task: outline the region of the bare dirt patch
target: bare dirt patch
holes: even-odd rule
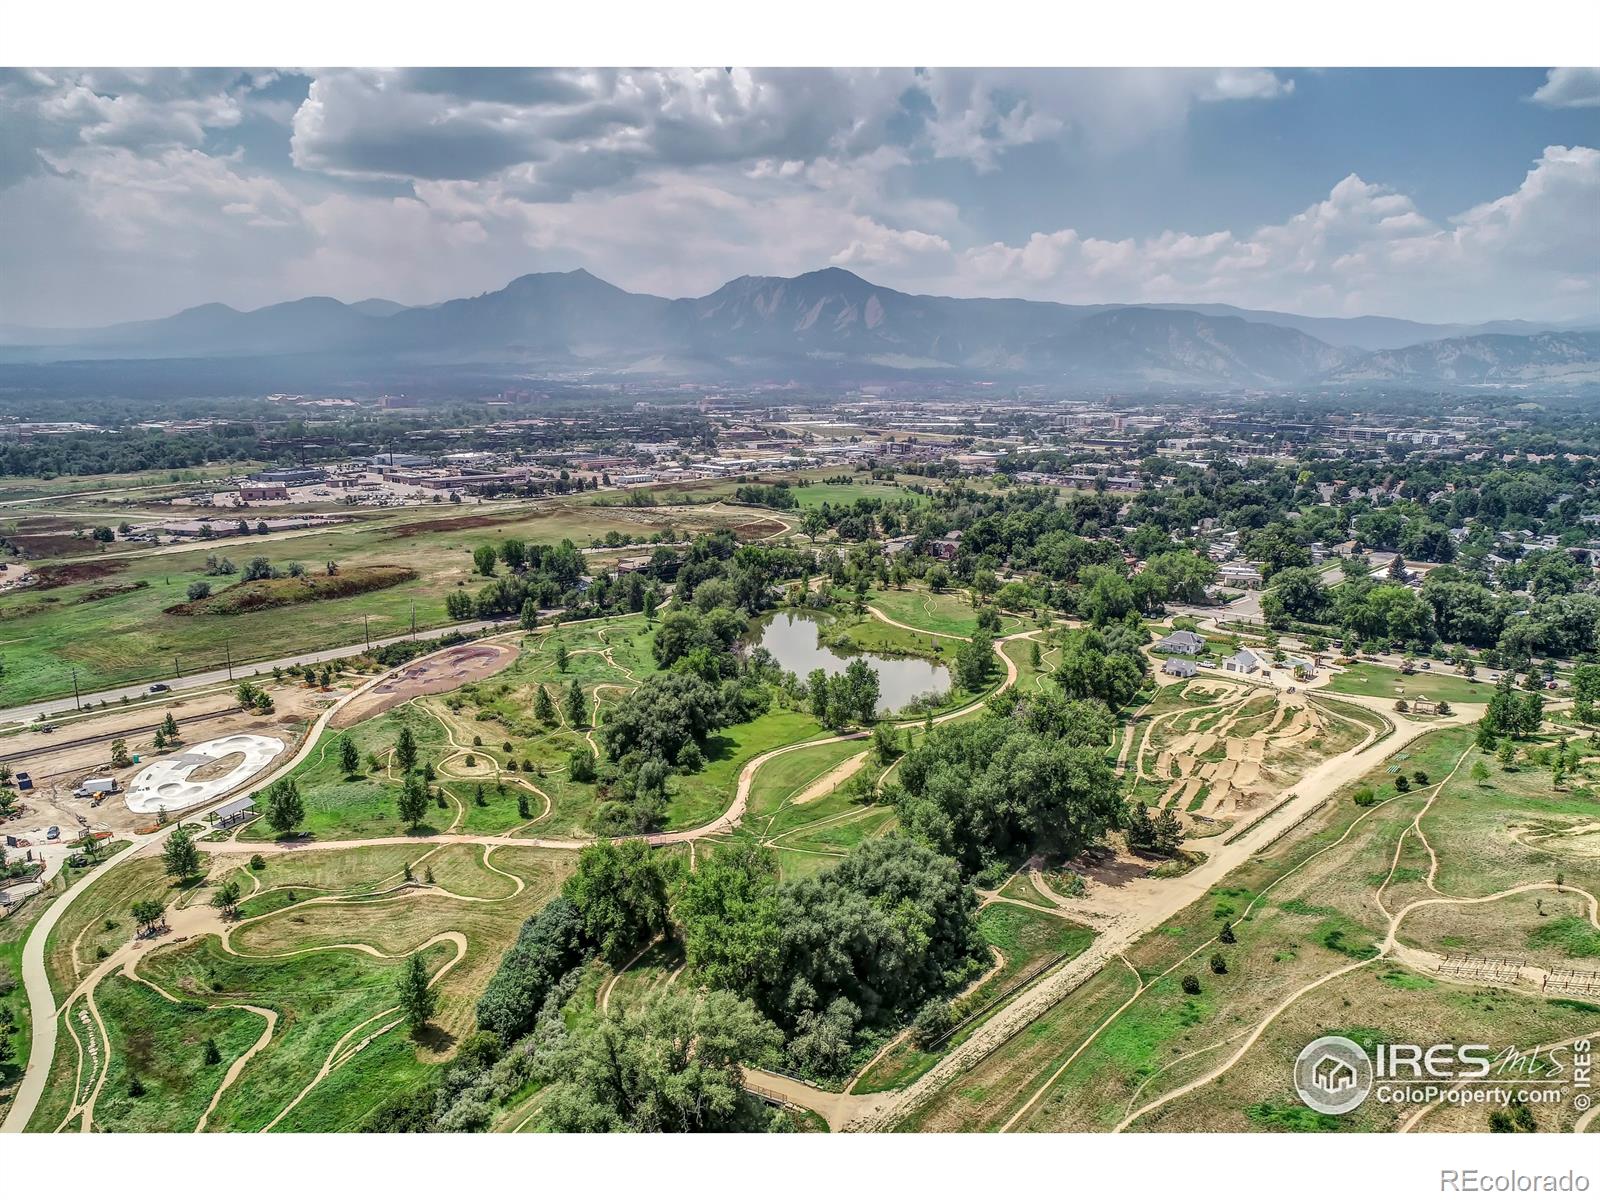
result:
[[[204,783],[227,775],[244,761],[244,754],[235,752],[214,760],[190,772],[188,778],[191,782]]]
[[[427,660],[410,665],[343,708],[333,719],[332,725],[337,728],[347,728],[388,711],[417,697],[447,692],[497,673],[515,661],[518,653],[515,647],[494,643],[479,643],[454,648]]]
[[[48,590],[86,582],[116,574],[123,569],[123,563],[116,561],[90,560],[46,564],[33,569],[32,573],[34,578],[33,591]]]
[[[408,538],[431,532],[445,532],[505,524],[510,519],[504,511],[498,511],[491,513],[471,514],[412,522],[394,527],[387,535],[392,539]]]

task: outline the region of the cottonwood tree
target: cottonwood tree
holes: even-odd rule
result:
[[[1058,694],[1014,706],[1005,701],[976,720],[936,726],[902,759],[897,779],[885,788],[885,798],[895,806],[905,829],[974,873],[1014,852],[1054,851],[1071,857],[1102,836],[1117,820],[1122,808],[1121,790],[1104,752],[1109,720],[1102,705],[1068,701]]]
[[[225,917],[232,919],[238,916],[238,907],[241,896],[241,888],[237,881],[229,879],[218,887],[212,898],[212,904],[220,910]]]
[[[163,849],[163,860],[167,874],[177,881],[191,878],[198,874],[200,869],[199,853],[189,832],[180,825],[167,839]]]
[[[281,836],[296,829],[305,818],[305,808],[296,783],[291,777],[276,780],[267,790],[262,806],[268,825]]]
[[[759,1099],[743,1089],[743,1064],[773,1063],[783,1039],[778,1029],[747,1000],[724,991],[706,992],[669,991],[631,1010],[614,1007],[565,1045],[542,1117],[547,1129],[565,1132],[723,1132],[771,1129],[773,1118]]]
[[[667,926],[666,879],[659,859],[644,841],[606,842],[595,843],[580,852],[576,871],[563,887],[563,893],[581,914],[586,938],[614,965],[619,965],[636,949]]]
[[[151,932],[160,927],[164,920],[165,906],[159,899],[146,899],[135,902],[131,909],[131,914],[141,935]]]

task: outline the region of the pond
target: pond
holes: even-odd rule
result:
[[[861,659],[878,672],[880,687],[880,713],[890,713],[902,709],[914,699],[932,693],[943,695],[952,687],[952,674],[943,664],[919,657],[888,657],[869,653],[841,654],[818,642],[822,626],[815,617],[791,612],[779,612],[761,622],[751,643],[767,650],[784,670],[791,671],[803,679],[812,671],[819,668],[831,674],[841,674],[853,659]]]

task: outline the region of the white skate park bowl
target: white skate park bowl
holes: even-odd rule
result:
[[[125,794],[126,805],[135,813],[153,814],[162,809],[174,813],[222,796],[263,770],[285,747],[281,739],[255,734],[236,734],[201,743],[149,764],[134,777]],[[243,760],[228,772],[214,779],[193,781],[189,778],[194,772],[233,754],[243,754]]]

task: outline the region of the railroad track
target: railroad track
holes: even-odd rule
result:
[[[154,732],[160,727],[161,722],[155,722],[148,725],[121,730],[111,733],[88,736],[17,752],[0,752],[0,763],[13,764],[45,755],[78,748],[118,737],[125,737]],[[244,712],[242,706],[236,706],[201,714],[205,720]]]

